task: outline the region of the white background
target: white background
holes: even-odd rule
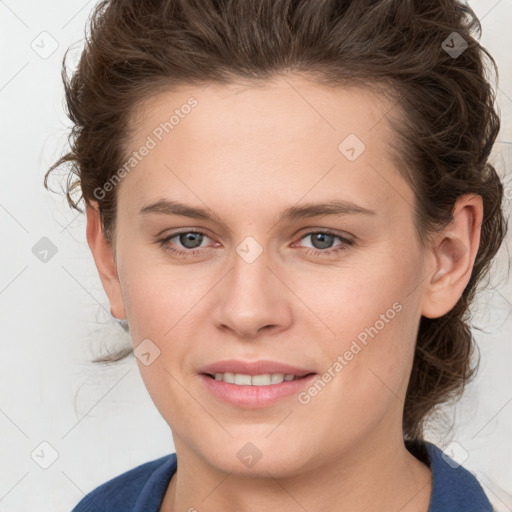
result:
[[[0,290],[1,323],[0,510],[4,512],[38,510],[69,511],[81,497],[99,484],[135,466],[174,451],[170,429],[155,408],[143,384],[133,357],[107,370],[88,361],[107,347],[129,343],[128,335],[109,317],[109,306],[85,239],[85,217],[68,207],[63,195],[48,193],[43,186],[43,176],[48,167],[65,151],[68,122],[63,109],[64,96],[60,75],[63,53],[71,44],[80,47],[86,20],[95,2],[53,0],[49,2],[0,1],[0,31],[2,64],[0,77],[1,129],[2,149],[1,153],[0,224],[2,231]],[[498,511],[512,510],[512,396],[511,375],[512,355],[510,305],[512,295],[508,274],[510,233],[493,277],[493,287],[482,293],[474,322],[484,331],[475,330],[482,357],[480,373],[457,406],[449,410],[448,420],[455,421],[455,428],[429,432],[428,438],[443,448],[456,440],[455,452],[462,447],[469,454],[463,465],[475,473]],[[512,15],[512,0],[482,0],[469,2],[484,24],[482,42],[496,58],[500,71],[498,102],[504,123],[493,155],[500,174],[509,174],[512,161],[512,64],[510,59]],[[50,238],[58,252],[46,263],[42,263],[31,250],[42,237]],[[32,47],[51,49],[51,44],[59,45],[52,55],[41,57]],[[54,463],[44,470],[37,462],[49,464],[54,449],[58,456]],[[512,186],[507,175],[507,197],[512,200]]]

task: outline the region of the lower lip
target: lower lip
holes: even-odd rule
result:
[[[228,403],[237,407],[248,408],[262,408],[270,406],[274,404],[283,398],[298,393],[305,387],[309,385],[316,376],[316,374],[312,374],[292,381],[284,381],[279,384],[273,384],[265,386],[237,385],[220,380],[216,380],[205,374],[199,374],[209,391],[218,398]]]

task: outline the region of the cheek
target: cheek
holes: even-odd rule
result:
[[[322,423],[315,424],[321,431],[321,436],[332,437],[332,448],[343,448],[349,439],[353,441],[371,433],[381,425],[389,425],[401,420],[404,399],[409,378],[413,355],[415,335],[415,326],[411,318],[411,308],[406,304],[396,302],[390,305],[385,300],[383,308],[378,301],[371,307],[367,306],[357,319],[342,315],[338,321],[339,331],[346,332],[327,345],[326,358],[327,363],[319,377],[325,384],[318,383],[307,390],[299,399],[304,408],[304,421],[309,421],[313,418],[322,418]],[[333,438],[333,432],[340,432],[340,426],[344,432]],[[383,312],[385,320],[379,316]]]
[[[366,325],[349,338],[349,343],[344,346],[343,358],[347,379],[359,384],[354,389],[360,389],[362,393],[392,395],[401,396],[405,393],[414,351],[415,341],[416,322],[412,314],[414,308],[402,300],[387,304],[383,308],[376,311],[373,317],[367,319]]]
[[[173,266],[161,262],[143,265],[139,262],[143,259],[142,250],[139,255],[135,250],[131,256],[123,261],[123,279],[122,286],[125,305],[130,322],[130,328],[135,344],[139,339],[155,337],[164,343],[173,336],[174,332],[187,326],[194,315],[194,308],[209,289],[206,276],[195,276],[192,280],[185,266]]]
[[[172,268],[169,264],[140,265],[141,258],[134,250],[129,258],[124,259],[122,276],[126,278],[122,285],[131,336],[135,354],[149,351],[152,362],[146,366],[142,358],[136,361],[147,389],[158,408],[166,418],[176,410],[184,410],[191,405],[187,401],[187,396],[180,384],[190,366],[191,354],[198,353],[191,348],[193,344],[198,342],[204,319],[199,319],[201,301],[212,287],[215,280],[207,280],[208,275],[196,276],[192,279],[184,266]]]
[[[328,362],[324,370],[331,373],[325,377],[331,381],[327,385],[333,392],[329,399],[357,409],[362,407],[378,415],[376,408],[381,408],[381,413],[397,396],[404,397],[411,369],[420,314],[420,309],[422,269],[419,257],[410,253],[415,250],[409,247],[407,254],[404,247],[395,254],[392,248],[362,262],[359,268],[343,269],[329,285],[329,293],[312,287],[316,291],[310,295],[312,308],[330,329],[324,329],[325,335],[322,342],[322,352]],[[305,288],[297,294],[307,292]]]

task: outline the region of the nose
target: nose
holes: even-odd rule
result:
[[[247,260],[237,254],[234,259],[233,267],[221,281],[217,289],[217,304],[214,309],[214,320],[218,328],[234,333],[238,338],[252,340],[264,333],[277,333],[288,328],[292,320],[291,293],[276,271],[271,268],[269,258],[264,250],[254,261]]]

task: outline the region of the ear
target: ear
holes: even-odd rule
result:
[[[470,194],[458,197],[453,210],[453,220],[440,232],[434,235],[431,250],[436,263],[436,269],[433,276],[426,287],[422,307],[422,315],[428,318],[437,318],[449,312],[457,303],[470,279],[480,242],[480,237],[483,214],[483,204],[481,196]]]
[[[93,206],[86,205],[87,224],[86,233],[88,244],[92,252],[95,263],[104,289],[109,299],[111,314],[118,319],[126,319],[126,314],[113,250],[110,244],[106,239],[103,232],[101,219],[97,203],[93,202]]]

